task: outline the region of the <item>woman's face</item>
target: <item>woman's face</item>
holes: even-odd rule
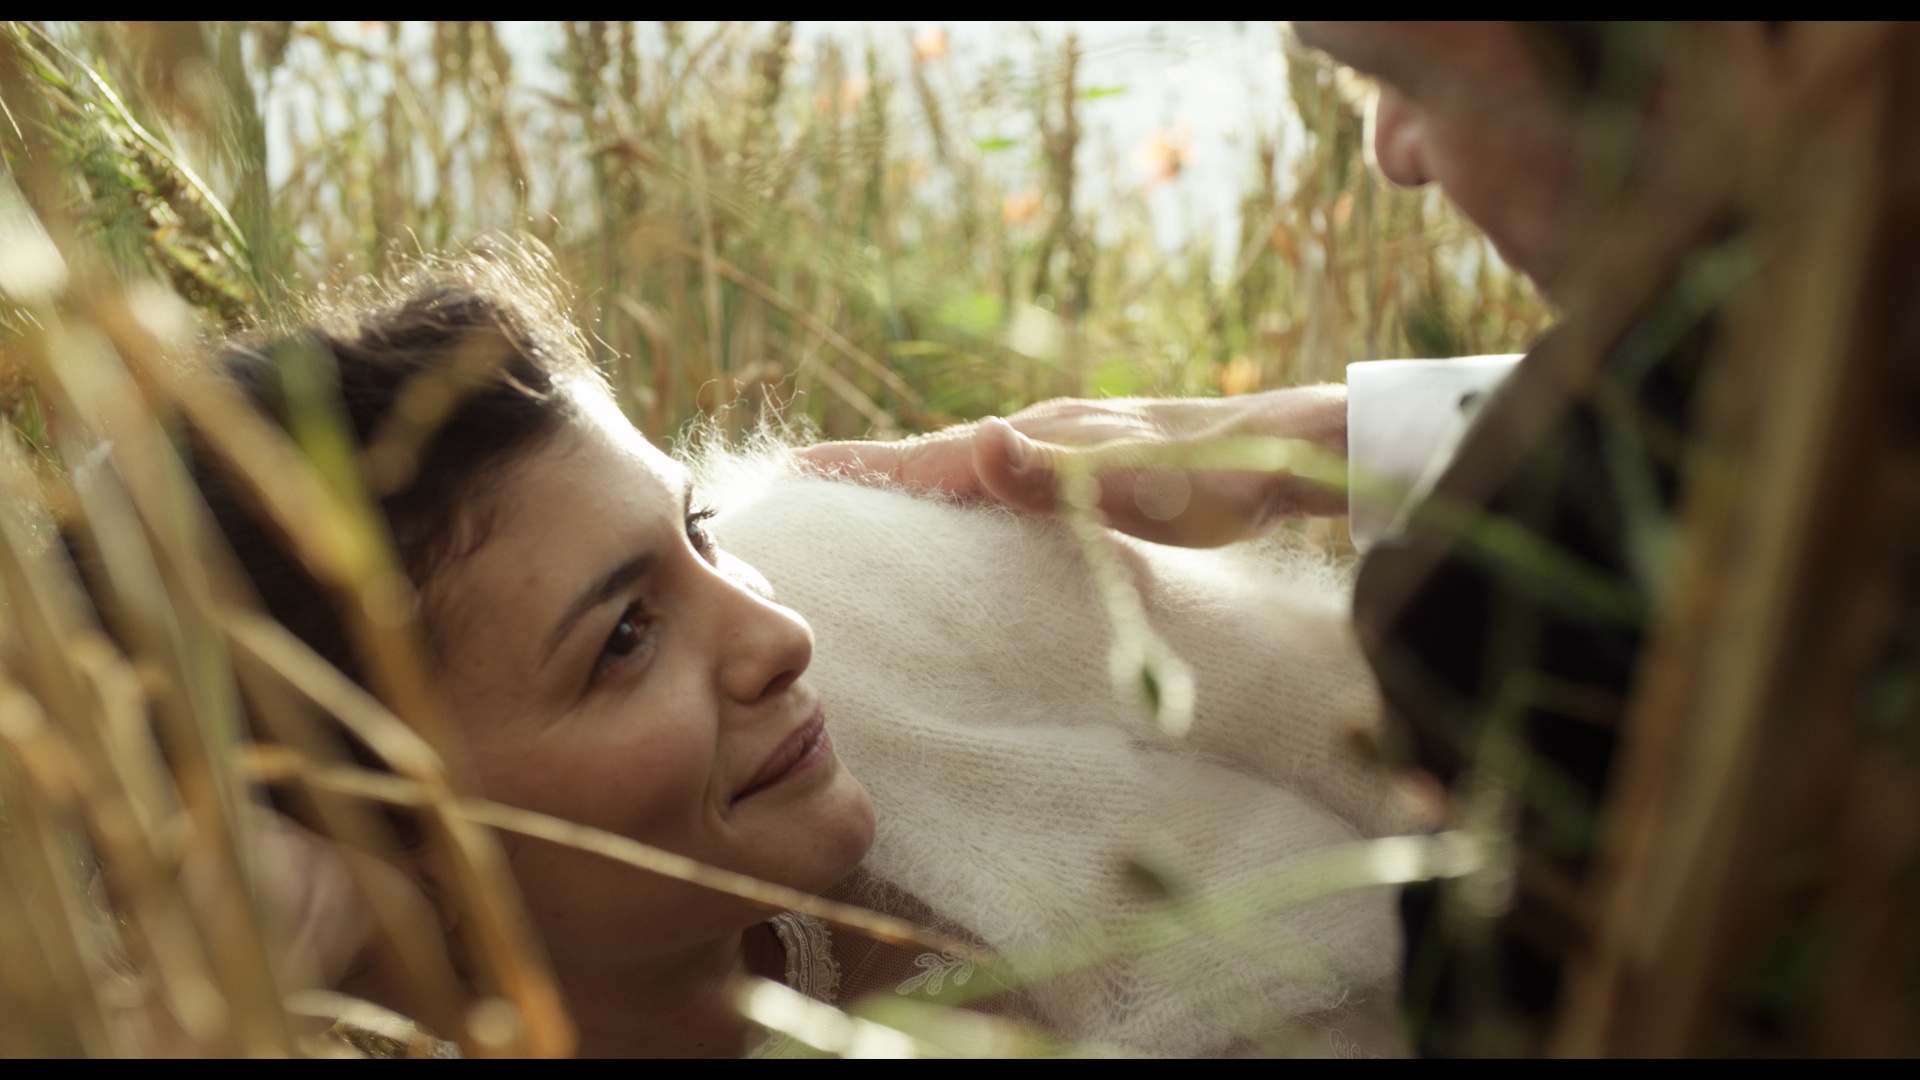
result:
[[[719,550],[699,519],[686,472],[647,442],[600,391],[580,385],[570,391],[583,417],[545,447],[509,468],[488,497],[495,512],[480,548],[438,573],[427,589],[438,620],[446,693],[487,797],[611,831],[724,868],[816,892],[852,871],[872,841],[873,817],[866,793],[832,753],[818,696],[803,679],[814,644],[807,622],[775,601],[763,577]],[[511,859],[535,917],[561,970],[624,965],[720,936],[765,916],[744,904],[579,852],[535,841],[510,842]]]

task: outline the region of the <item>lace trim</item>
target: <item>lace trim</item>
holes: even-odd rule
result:
[[[975,974],[975,964],[951,953],[924,952],[915,957],[914,964],[920,971],[896,986],[896,993],[903,996],[924,993],[931,996],[939,996],[949,979],[955,987],[964,986]]]
[[[786,956],[785,982],[795,991],[828,1004],[836,1004],[841,978],[841,968],[832,955],[832,938],[828,927],[817,919],[795,912],[781,912],[769,920],[783,946]]]

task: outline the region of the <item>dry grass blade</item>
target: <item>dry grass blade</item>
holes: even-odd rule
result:
[[[736,1004],[743,1015],[771,1031],[794,1040],[800,1046],[822,1054],[845,1058],[909,1059],[942,1056],[938,1050],[897,1029],[853,1016],[770,980],[752,978],[736,990]]]
[[[1153,630],[1140,597],[1121,562],[1099,514],[1101,472],[1130,472],[1152,468],[1239,471],[1270,474],[1291,473],[1342,485],[1347,475],[1343,462],[1311,443],[1292,439],[1230,436],[1197,438],[1175,442],[1152,439],[1119,439],[1085,447],[1061,448],[1057,453],[1061,502],[1079,548],[1090,569],[1111,635],[1110,678],[1121,697],[1136,700],[1159,733],[1178,739],[1191,725],[1196,692],[1191,670]]]
[[[1109,677],[1120,696],[1137,702],[1145,716],[1160,734],[1178,739],[1190,730],[1196,693],[1192,671],[1152,628],[1140,595],[1126,571],[1098,513],[1100,485],[1093,467],[1070,455],[1060,463],[1059,482],[1061,501],[1074,537],[1094,579],[1097,594],[1107,618],[1110,636]]]
[[[0,683],[0,744],[8,751],[0,763],[0,793],[4,793],[10,821],[1,840],[9,871],[7,883],[20,903],[33,940],[27,951],[41,959],[76,1049],[94,1056],[130,1051],[103,998],[102,957],[59,818],[73,818],[82,794],[76,781],[81,770],[58,733],[50,728],[36,702],[17,688]]]
[[[990,958],[977,947],[961,939],[923,929],[909,922],[704,864],[612,833],[512,807],[476,800],[464,800],[457,810],[477,823],[598,854],[607,858],[748,900],[771,912],[790,910],[813,916],[836,927],[899,946],[928,949],[983,961]]]
[[[375,495],[384,496],[405,487],[414,477],[422,447],[459,406],[464,398],[497,372],[508,356],[498,342],[475,340],[463,343],[443,367],[415,375],[396,397],[392,410],[368,440],[364,455],[368,486]]]
[[[153,959],[171,962],[161,981],[186,1036],[207,1047],[282,1054],[291,1048],[290,1034],[277,1007],[277,975],[266,932],[250,890],[238,834],[244,830],[244,808],[230,795],[216,737],[196,725],[174,742],[189,829],[182,844],[167,839],[175,824],[141,815],[104,743],[112,737],[112,722],[102,714],[112,703],[90,691],[86,657],[98,656],[104,645],[72,566],[27,535],[17,511],[33,512],[39,500],[26,497],[14,447],[0,447],[0,475],[20,498],[0,518],[0,571],[38,692],[63,733],[58,743],[72,763],[63,783],[75,792],[75,825],[84,824],[93,846],[113,866],[124,903],[136,916],[140,945]],[[191,861],[205,887],[190,921],[170,882]],[[208,935],[205,925],[240,927],[241,934]]]
[[[1318,900],[1361,889],[1501,872],[1494,853],[1501,838],[1462,829],[1433,835],[1388,837],[1347,843],[1313,852],[1204,893],[1171,898],[1139,914],[1087,926],[1076,934],[996,959],[988,977],[950,985],[926,998],[947,1005],[965,1005],[1022,986],[1171,948],[1199,936],[1229,941],[1241,950],[1241,961],[1311,982],[1332,977],[1320,955],[1309,945],[1262,922],[1263,918]],[[1205,995],[1211,988],[1197,987],[1194,992]]]
[[[811,915],[837,927],[892,944],[948,952],[990,963],[991,957],[974,945],[894,918],[712,866],[613,833],[535,812],[469,797],[443,809],[467,821],[585,851],[650,872],[746,900],[771,912],[792,910]],[[316,765],[281,747],[255,747],[247,760],[253,776],[262,782],[283,783],[295,781],[396,806],[427,809],[437,806],[432,791],[415,781],[354,767]]]

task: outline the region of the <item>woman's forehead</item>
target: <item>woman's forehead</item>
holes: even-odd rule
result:
[[[607,398],[590,388],[576,395],[574,419],[556,438],[503,474],[489,498],[485,532],[471,552],[437,576],[432,586],[445,617],[453,622],[503,628],[518,622],[545,625],[586,582],[640,550],[678,540],[683,529],[688,473],[642,436]]]
[[[542,511],[567,515],[589,515],[611,527],[629,527],[661,515],[677,528],[683,511],[689,474],[686,469],[658,449],[630,422],[606,392],[597,386],[578,384],[566,388],[575,408],[573,422],[520,479],[518,497]],[[534,533],[548,529],[551,523],[527,522]]]
[[[673,480],[676,490],[687,476],[684,468],[674,462],[649,441],[621,411],[611,395],[601,386],[580,380],[569,380],[560,391],[568,396],[575,410],[575,434],[604,440],[612,446],[636,456],[642,466]]]

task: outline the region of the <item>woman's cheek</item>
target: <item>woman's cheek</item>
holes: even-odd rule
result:
[[[485,793],[492,799],[649,842],[668,842],[700,817],[712,776],[713,723],[697,724],[686,700],[645,693],[618,694],[561,720],[531,738],[477,747],[474,755]]]
[[[619,707],[595,726],[601,736],[577,748],[572,784],[593,805],[582,808],[591,822],[639,840],[666,844],[702,820],[714,784],[715,713],[710,703],[704,709],[697,695],[636,695],[619,703]]]

